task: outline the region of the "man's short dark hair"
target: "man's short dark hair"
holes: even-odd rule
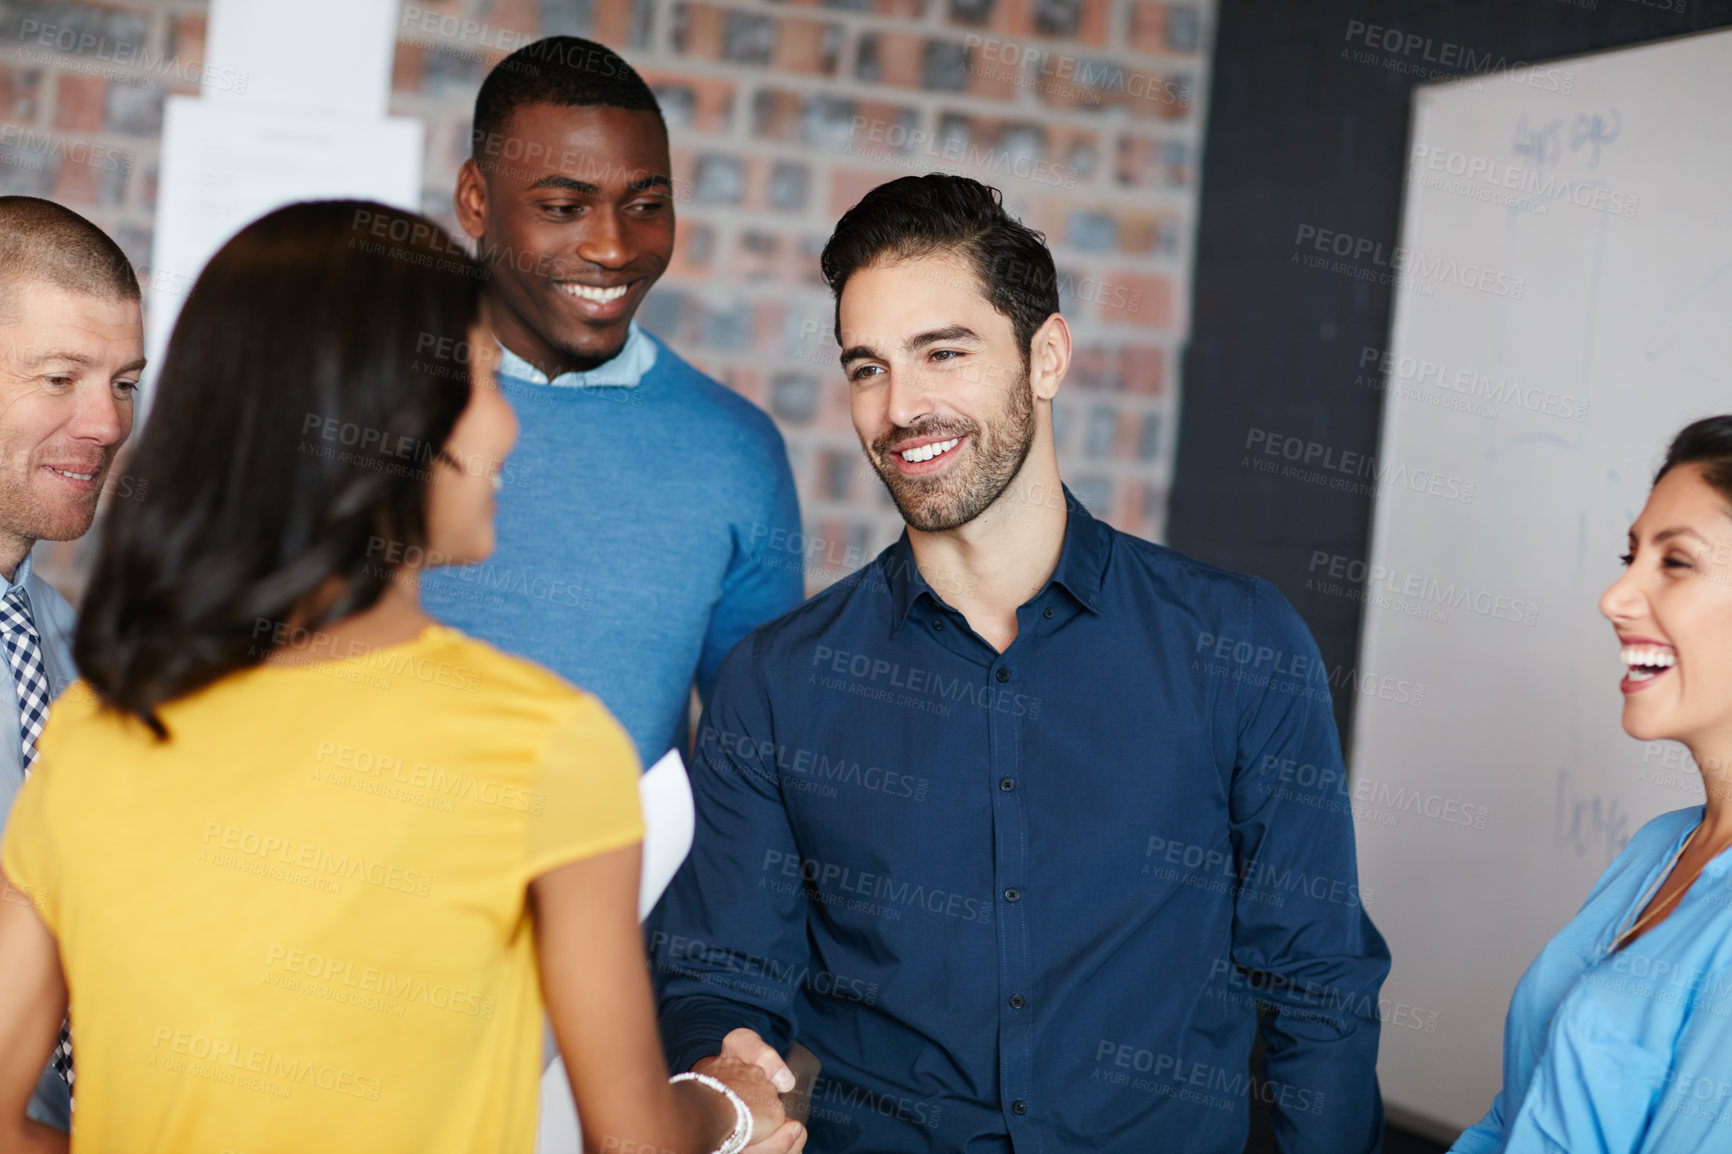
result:
[[[500,61],[485,79],[476,98],[472,134],[472,154],[480,154],[485,142],[502,134],[513,113],[524,105],[543,103],[564,107],[606,107],[653,112],[660,118],[662,112],[653,91],[622,57],[602,44],[574,36],[553,36],[527,44]]]
[[[894,261],[950,253],[968,258],[986,300],[1010,321],[1026,366],[1035,332],[1059,307],[1055,267],[1043,235],[1011,217],[1004,209],[999,190],[966,177],[933,173],[900,178],[876,187],[841,217],[821,256],[820,266],[837,302],[836,336],[842,344],[838,306],[845,284],[856,271],[880,261]]]
[[[52,201],[28,196],[0,196],[0,305],[6,294],[22,284],[36,282],[113,301],[139,301],[141,293],[132,265],[118,245],[105,232],[79,214]]]

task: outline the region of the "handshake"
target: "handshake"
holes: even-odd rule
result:
[[[742,1154],[799,1154],[805,1147],[807,1135],[801,1122],[789,1117],[781,1096],[795,1091],[797,1080],[795,1071],[781,1055],[754,1031],[741,1027],[726,1035],[719,1055],[700,1060],[692,1068],[693,1072],[717,1078],[741,1097],[751,1111],[753,1119],[752,1139]]]

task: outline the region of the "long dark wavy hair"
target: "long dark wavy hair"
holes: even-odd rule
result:
[[[480,318],[486,274],[433,221],[370,201],[328,201],[290,205],[253,222],[223,246],[199,276],[181,311],[157,379],[161,382],[131,468],[146,496],[109,509],[73,650],[81,673],[107,707],[141,718],[160,739],[168,737],[156,708],[263,660],[279,622],[315,628],[373,606],[390,581],[389,569],[376,564],[379,541],[425,546],[427,478],[470,394],[467,335]]]

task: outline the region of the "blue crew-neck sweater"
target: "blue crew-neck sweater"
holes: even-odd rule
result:
[[[499,383],[520,421],[520,438],[503,469],[494,554],[481,566],[431,571],[422,578],[423,605],[430,614],[508,652],[536,661],[597,696],[628,730],[646,767],[677,743],[684,752],[690,691],[695,684],[705,701],[722,657],[753,628],[797,606],[803,598],[802,557],[785,543],[800,541],[796,491],[783,440],[769,417],[756,406],[686,363],[655,337],[655,347],[654,364],[633,383],[551,384],[500,374]],[[605,382],[607,364],[586,377]]]

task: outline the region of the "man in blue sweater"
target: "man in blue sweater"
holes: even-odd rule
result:
[[[598,43],[554,36],[526,46],[499,62],[476,98],[472,157],[462,167],[454,200],[458,218],[492,273],[499,305],[491,321],[504,352],[498,380],[519,416],[523,434],[504,472],[495,553],[482,567],[427,573],[422,592],[429,611],[464,631],[546,666],[599,697],[630,733],[646,766],[672,747],[685,747],[691,689],[705,699],[722,658],[750,629],[800,604],[804,580],[798,556],[767,547],[797,534],[800,523],[794,483],[781,436],[763,411],[692,367],[632,319],[668,263],[674,242],[675,214],[666,128],[655,95],[624,59]]]

